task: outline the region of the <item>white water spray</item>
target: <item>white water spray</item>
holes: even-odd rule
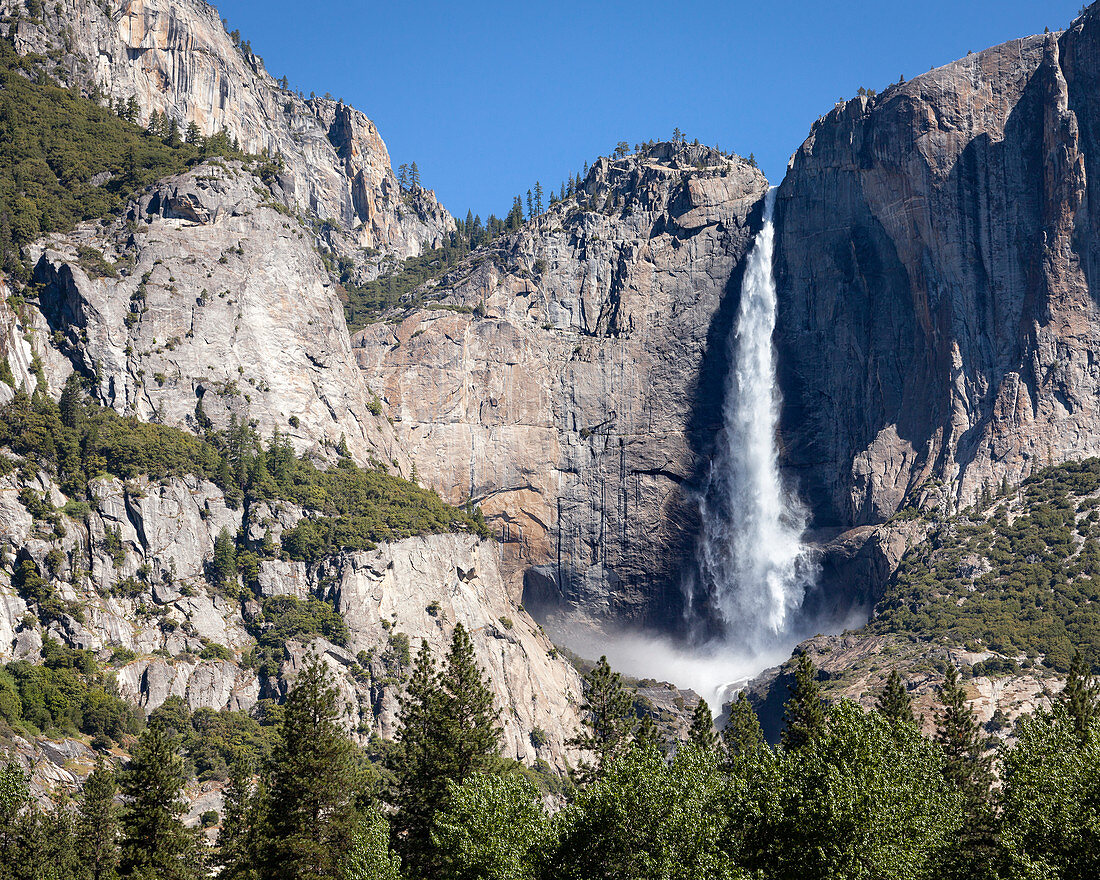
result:
[[[792,620],[814,576],[814,567],[802,541],[807,515],[795,496],[784,487],[779,472],[776,436],[779,413],[779,396],[772,339],[776,321],[776,288],[772,267],[774,243],[773,216],[776,192],[773,187],[766,195],[763,226],[750,253],[742,285],[739,313],[730,341],[731,368],[727,384],[722,427],[701,504],[702,532],[699,548],[699,577],[712,609],[718,613],[726,631],[726,642],[747,655],[767,654],[789,639]]]

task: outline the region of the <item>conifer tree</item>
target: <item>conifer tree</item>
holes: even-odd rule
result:
[[[890,719],[897,722],[916,723],[909,695],[896,668],[890,672],[881,694],[876,702],[876,708],[881,714]]]
[[[59,403],[60,418],[63,425],[68,428],[79,430],[83,426],[85,410],[83,402],[83,395],[79,375],[75,372],[68,377],[63,388]]]
[[[656,723],[651,715],[645,714],[635,728],[633,740],[635,746],[643,750],[654,749],[663,755],[666,751],[665,742]]]
[[[396,808],[391,823],[396,847],[408,876],[433,877],[439,866],[430,835],[433,816],[448,806],[451,796],[448,782],[459,784],[474,772],[490,767],[497,757],[500,733],[491,695],[473,653],[472,643],[463,625],[457,624],[442,673],[438,672],[427,643],[421,647],[401,705],[397,746],[388,763],[394,777],[385,799]]]
[[[411,163],[409,171],[409,180],[410,184],[413,189],[419,189],[421,186],[421,182],[420,173],[416,162],[415,161]]]
[[[127,801],[121,820],[122,838],[120,872],[123,877],[156,877],[160,880],[196,880],[204,874],[203,863],[196,834],[183,825],[182,818],[188,808],[182,796],[185,779],[184,766],[174,739],[157,726],[149,726],[142,734],[131,754],[131,760],[120,778],[120,788]]]
[[[713,717],[708,705],[704,699],[700,698],[693,711],[692,721],[689,731],[689,741],[702,750],[711,750],[717,745],[718,737],[714,730]]]
[[[229,780],[223,792],[222,824],[218,834],[216,863],[221,869],[218,875],[221,880],[258,880],[261,854],[263,811],[263,791],[253,786],[251,764],[240,759],[231,768]]]
[[[408,189],[408,163],[402,163],[399,167],[399,171],[398,178],[400,187],[403,191]]]
[[[585,758],[573,772],[575,780],[582,785],[592,782],[609,762],[622,753],[629,741],[634,725],[633,699],[622,685],[620,674],[612,671],[605,656],[601,656],[600,660],[584,677],[584,701],[580,709],[586,726],[566,743],[591,754],[595,757],[594,764]]]
[[[983,744],[978,723],[969,705],[956,668],[950,663],[946,673],[945,680],[938,693],[942,708],[937,714],[937,740],[946,755],[945,775],[964,794],[977,800],[984,800],[987,795],[991,778],[988,759],[983,755]]]
[[[444,737],[444,756],[450,761],[450,767],[443,766],[447,778],[461,784],[471,773],[489,766],[498,755],[501,732],[498,722],[499,711],[494,708],[493,695],[476,660],[470,638],[464,626],[460,623],[455,626],[441,681],[443,710],[445,723],[442,730]]]
[[[1066,684],[1060,695],[1060,699],[1073,721],[1074,727],[1080,737],[1085,737],[1099,710],[1100,694],[1095,680],[1089,673],[1081,651],[1076,650],[1067,677]]]
[[[438,732],[436,723],[442,713],[442,694],[435,662],[426,640],[419,651],[401,703],[394,751],[388,757],[387,762],[392,778],[384,799],[396,809],[390,820],[394,843],[408,872],[428,867],[430,856],[430,829],[437,799],[445,796],[446,782],[436,775],[435,746]]]
[[[526,198],[528,219],[532,219],[535,215],[532,190],[528,189]]]
[[[339,722],[344,710],[328,667],[316,655],[308,654],[285,704],[283,717],[273,754],[266,814],[270,833],[265,843],[261,876],[266,880],[315,880],[336,875],[337,868],[351,846],[357,816],[355,800],[361,788],[360,773],[354,745]]]
[[[76,825],[76,842],[78,854],[86,876],[93,880],[112,877],[118,861],[118,827],[117,810],[113,800],[118,789],[114,771],[105,765],[102,755],[97,757],[93,771],[84,783]]]
[[[749,700],[745,691],[741,691],[731,706],[728,721],[721,733],[721,739],[728,759],[753,753],[763,746],[764,740],[759,719]]]
[[[202,145],[202,133],[193,119],[188,125],[186,132],[186,142],[191,145],[201,147]]]
[[[801,748],[822,733],[825,727],[825,707],[817,679],[817,672],[807,653],[803,652],[799,657],[796,668],[794,682],[790,687],[790,698],[784,708],[785,727],[781,735],[781,741],[784,747],[789,750]]]
[[[543,211],[543,190],[539,181],[536,181],[534,192],[534,206],[536,215],[540,215]]]
[[[227,529],[223,526],[215,540],[213,555],[211,566],[212,580],[215,587],[223,589],[231,583],[237,576],[236,546],[234,541]]]

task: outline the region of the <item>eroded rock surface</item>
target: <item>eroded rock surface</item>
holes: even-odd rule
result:
[[[341,303],[323,268],[309,230],[276,201],[274,193],[238,163],[213,162],[149,188],[117,221],[84,225],[68,235],[54,235],[33,248],[41,309],[49,328],[41,348],[57,346],[84,375],[93,379],[99,399],[121,412],[162,423],[199,429],[200,413],[219,427],[254,419],[261,435],[285,434],[299,450],[326,455],[343,440],[361,464],[373,457],[403,469],[406,463],[387,421],[371,412],[371,400],[351,349]],[[57,394],[65,375],[48,370],[51,387]]]
[[[1096,160],[1094,80],[1100,73],[1100,15],[1093,7],[1066,32],[1030,37],[977,53],[872,96],[855,98],[821,118],[797,154],[779,193],[776,267],[780,303],[777,340],[785,406],[782,421],[786,463],[799,477],[820,527],[882,523],[931,481],[943,482],[956,506],[971,502],[983,484],[1015,483],[1045,463],[1100,454],[1100,318],[1090,280],[1098,238],[1088,170]]]
[[[456,503],[472,497],[505,544],[513,590],[525,578],[527,604],[563,606],[591,617],[674,625],[679,615],[678,571],[693,543],[698,513],[690,489],[705,464],[720,412],[727,362],[727,339],[739,289],[741,263],[749,247],[767,183],[755,167],[707,148],[660,144],[641,155],[596,163],[578,196],[568,198],[447,277],[429,295],[437,300],[398,321],[371,325],[354,337],[355,353],[372,389],[377,392],[422,480]]]
[[[373,123],[362,112],[329,98],[304,98],[280,85],[265,69],[261,57],[234,43],[214,7],[200,0],[130,0],[102,5],[91,0],[63,0],[44,4],[41,19],[31,19],[22,0],[0,0],[0,14],[18,17],[11,30],[17,52],[48,55],[51,73],[64,83],[107,97],[113,106],[135,97],[143,124],[154,111],[174,120],[184,129],[193,121],[205,137],[224,130],[247,152],[283,156],[279,185],[296,208],[321,220],[331,220],[347,237],[341,249],[362,248],[361,259],[370,262],[372,250],[400,258],[418,254],[425,245],[436,246],[455,224],[430,191],[415,187],[404,193],[391,168],[388,152]]]

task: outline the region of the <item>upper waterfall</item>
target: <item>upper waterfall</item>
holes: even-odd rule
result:
[[[813,577],[813,567],[802,541],[807,512],[780,478],[776,437],[780,402],[773,343],[777,300],[773,271],[775,187],[766,194],[763,224],[749,256],[742,285],[738,317],[729,340],[731,368],[728,375],[722,426],[701,501],[702,529],[698,551],[698,585],[730,638],[749,651],[765,649],[786,633]]]

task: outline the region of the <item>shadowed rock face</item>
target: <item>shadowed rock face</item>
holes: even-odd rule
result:
[[[427,189],[403,192],[391,168],[388,151],[373,123],[364,114],[338,101],[322,98],[304,99],[284,88],[265,70],[260,56],[239,49],[226,32],[216,9],[201,0],[127,0],[107,6],[90,0],[63,0],[48,3],[39,22],[28,19],[23,0],[0,0],[0,14],[22,18],[14,27],[14,45],[20,53],[52,54],[49,71],[63,83],[104,94],[113,104],[136,97],[141,121],[146,122],[155,110],[185,127],[193,121],[206,137],[224,129],[248,152],[279,154],[285,159],[279,182],[291,203],[304,213],[335,223],[332,245],[343,252],[365,249],[400,258],[419,254],[424,245],[437,246],[455,222]]]
[[[597,162],[584,184],[583,206],[570,197],[449,276],[435,291],[437,308],[417,310],[398,323],[375,323],[357,334],[352,343],[371,388],[379,394],[421,479],[455,503],[470,497],[482,506],[496,533],[503,538],[515,590],[525,578],[528,604],[563,605],[593,617],[674,625],[679,618],[678,569],[693,545],[697,514],[690,487],[705,464],[719,418],[727,364],[726,343],[739,288],[740,265],[750,245],[767,183],[757,169],[704,147],[660,145],[642,156]]]
[[[942,481],[952,504],[967,504],[985,483],[1015,482],[1047,462],[1100,454],[1100,340],[1096,302],[1088,284],[1098,245],[1086,173],[1097,135],[1100,17],[1091,9],[1068,32],[1021,39],[966,58],[870,97],[856,98],[819,120],[796,155],[779,194],[776,268],[780,300],[777,339],[784,404],[782,426],[787,467],[798,476],[819,528],[881,523],[933,481]]]

